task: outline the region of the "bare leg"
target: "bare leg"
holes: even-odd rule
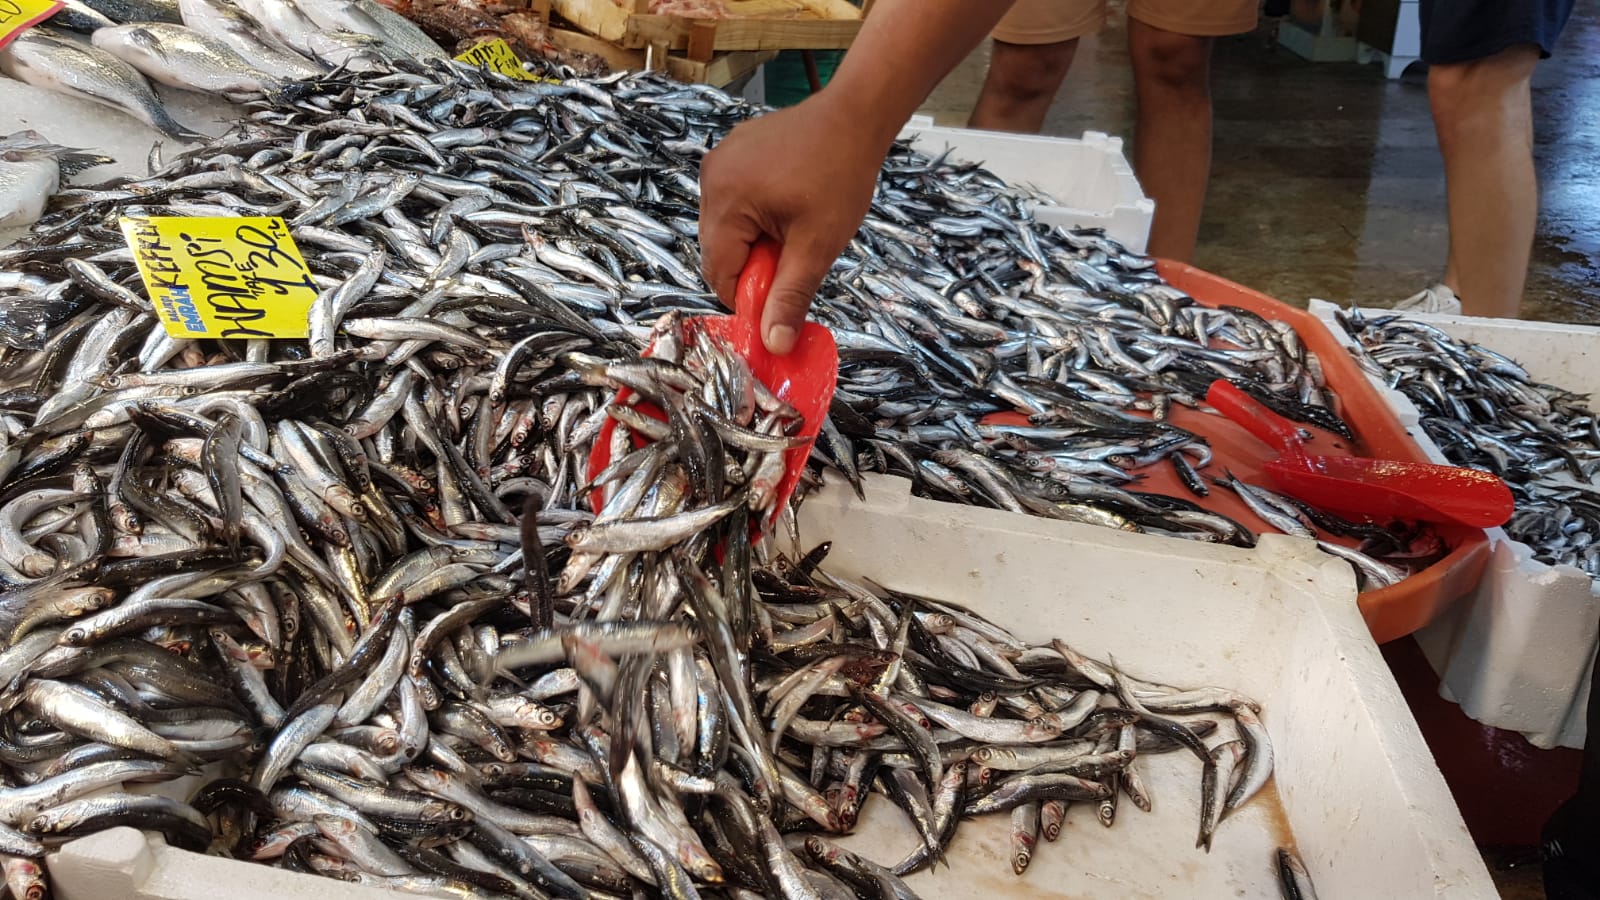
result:
[[[1445,282],[1461,298],[1465,314],[1478,316],[1515,317],[1519,312],[1537,219],[1538,190],[1533,160],[1530,80],[1539,56],[1534,45],[1520,45],[1474,62],[1432,66],[1428,80],[1429,94],[1446,177],[1450,242]]]
[[[1168,32],[1130,17],[1128,27],[1138,106],[1135,136],[1135,170],[1146,193],[1157,203],[1149,244],[1150,254],[1187,262],[1193,257],[1209,174],[1211,155],[1212,111],[1209,90],[1209,65],[1213,39]]]
[[[998,131],[1036,133],[1041,129],[1048,110],[1073,61],[1079,40],[1075,38],[1060,43],[1027,45],[993,41],[991,61],[983,88],[968,122],[968,127]]]

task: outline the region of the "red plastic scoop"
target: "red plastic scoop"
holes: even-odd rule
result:
[[[830,407],[838,375],[838,352],[832,333],[821,324],[805,322],[792,353],[778,357],[767,350],[759,332],[762,315],[782,251],[780,243],[764,237],[753,246],[737,283],[734,316],[697,316],[682,323],[686,341],[697,332],[726,340],[747,362],[753,374],[779,398],[791,404],[804,419],[797,437],[804,438],[804,442],[786,451],[785,473],[777,488],[772,514],[760,529],[769,528],[794,491]],[[596,440],[588,464],[588,476],[591,481],[610,464],[610,446],[616,420],[607,418]],[[625,389],[618,393],[617,402],[625,404],[633,393]],[[660,412],[640,403],[640,409],[664,420]],[[636,435],[635,442],[642,444],[644,440]]]
[[[1432,522],[1452,522],[1483,529],[1505,523],[1514,511],[1514,499],[1507,485],[1494,474],[1478,470],[1403,461],[1306,454],[1298,426],[1274,413],[1230,383],[1218,380],[1209,387],[1206,400],[1213,408],[1283,454],[1263,465],[1263,470],[1279,489],[1309,504],[1343,514],[1376,519],[1394,518]]]

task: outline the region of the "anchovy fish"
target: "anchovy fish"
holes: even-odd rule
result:
[[[134,177],[64,190],[26,236],[0,256],[0,437],[0,822],[0,854],[24,858],[102,829],[130,824],[186,848],[398,889],[568,897],[728,893],[913,896],[900,877],[957,851],[973,818],[1000,814],[1015,824],[1010,866],[1019,871],[1059,834],[1066,801],[1089,800],[1111,825],[1117,795],[1150,807],[1139,772],[1177,766],[1200,795],[1206,841],[1232,836],[1225,814],[1255,802],[1272,769],[1271,714],[1227,687],[1159,685],[1047,635],[1016,635],[962,604],[835,577],[824,547],[750,541],[777,514],[776,487],[803,423],[798,412],[695,319],[719,308],[697,277],[698,152],[756,110],[717,91],[643,74],[522,84],[439,58],[366,3],[248,3],[243,11],[296,52],[331,63],[298,28],[307,15],[365,27],[374,59],[300,80],[205,81],[201,73],[240,69],[230,43],[170,24],[99,27],[95,38],[188,85],[249,94],[247,124]],[[806,478],[896,473],[941,499],[1180,537],[1249,543],[1249,530],[1188,502],[1139,490],[1141,471],[1182,456],[1198,477],[1217,478],[1205,438],[1156,414],[1199,403],[1215,376],[1260,390],[1311,428],[1338,432],[1315,368],[1293,337],[1243,310],[1209,310],[1160,282],[1149,263],[1096,233],[1045,228],[1030,218],[1030,196],[982,171],[897,147],[885,165],[880,202],[823,289],[816,312],[842,337],[841,385]],[[119,225],[123,216],[243,214],[281,216],[304,255],[313,302],[308,339],[174,339],[149,307]],[[820,838],[851,831],[867,803],[898,805],[917,826],[917,849],[903,859],[866,860]],[[185,4],[201,30],[225,19],[219,0]],[[1272,517],[1300,522],[1279,497],[1245,487]],[[180,801],[123,790],[157,780]]]
[[[1354,310],[1339,315],[1339,322],[1355,342],[1353,350],[1363,367],[1409,399],[1421,412],[1421,425],[1451,464],[1491,471],[1505,480],[1514,495],[1515,511],[1504,527],[1508,535],[1532,548],[1534,558],[1549,565],[1570,565],[1600,579],[1600,419],[1589,405],[1585,385],[1575,389],[1537,382],[1523,366],[1488,347],[1455,338],[1430,323]]]

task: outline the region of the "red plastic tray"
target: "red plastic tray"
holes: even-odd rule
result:
[[[1336,396],[1337,411],[1355,434],[1358,442],[1353,448],[1332,434],[1319,431],[1310,449],[1334,455],[1363,455],[1409,461],[1430,462],[1383,399],[1377,394],[1356,362],[1320,321],[1308,313],[1187,264],[1158,259],[1158,272],[1171,284],[1209,307],[1238,306],[1270,320],[1284,321],[1293,327],[1307,349],[1318,356],[1328,385]],[[1442,559],[1394,586],[1361,594],[1358,603],[1375,641],[1383,643],[1403,637],[1432,621],[1451,603],[1468,593],[1478,583],[1490,555],[1484,531],[1460,526],[1436,526],[1436,531],[1450,550]],[[1260,464],[1276,456],[1276,452],[1224,418],[1174,406],[1169,421],[1207,436],[1214,450],[1213,472],[1225,467],[1247,482],[1268,485]],[[1214,489],[1205,505],[1260,530],[1272,530],[1253,515],[1231,491]],[[1192,497],[1168,467],[1154,466],[1141,487],[1181,497]]]

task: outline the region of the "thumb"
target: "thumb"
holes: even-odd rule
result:
[[[791,235],[791,241],[785,245],[763,313],[761,326],[764,345],[772,354],[785,355],[793,350],[811,304],[833,259],[817,251],[811,241]]]

